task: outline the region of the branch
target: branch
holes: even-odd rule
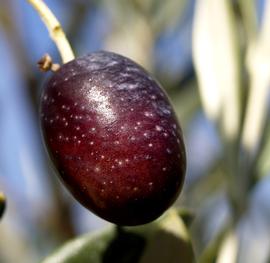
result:
[[[63,63],[66,63],[74,59],[74,54],[71,47],[61,26],[61,25],[50,9],[48,7],[42,0],[27,0],[35,9],[39,14],[41,18],[46,26],[49,32],[52,39],[55,43],[58,49],[62,59]]]

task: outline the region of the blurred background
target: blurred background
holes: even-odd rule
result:
[[[270,124],[269,120],[270,48],[270,2],[261,0],[219,0],[129,0],[45,0],[48,5],[58,17],[77,56],[101,49],[111,50],[127,56],[141,64],[161,82],[171,99],[183,129],[187,150],[188,166],[184,190],[175,206],[187,208],[195,215],[189,229],[198,262],[240,263],[270,263]],[[39,261],[66,241],[76,236],[102,228],[109,223],[98,218],[78,204],[62,186],[55,175],[42,144],[39,127],[38,105],[42,85],[51,74],[39,72],[36,63],[45,53],[49,53],[57,63],[61,62],[58,52],[39,16],[25,0],[0,0],[0,189],[7,197],[7,208],[0,223],[0,263],[34,263]]]

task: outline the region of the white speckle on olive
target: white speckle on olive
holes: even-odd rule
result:
[[[166,151],[168,154],[172,154],[172,150],[168,148],[167,147]]]

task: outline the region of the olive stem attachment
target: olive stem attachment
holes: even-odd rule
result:
[[[55,43],[58,49],[62,59],[63,63],[66,63],[74,59],[75,57],[70,44],[66,37],[61,25],[55,16],[46,4],[41,0],[27,0],[35,9],[36,10],[46,26],[50,34],[50,36]]]
[[[50,71],[57,72],[55,71],[59,70],[60,66],[61,65],[53,63],[53,61],[50,55],[49,54],[45,54],[37,63],[40,70],[44,72]]]

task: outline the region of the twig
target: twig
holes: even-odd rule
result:
[[[74,54],[70,45],[61,26],[61,25],[54,15],[45,3],[41,0],[27,0],[36,10],[45,24],[49,32],[52,39],[55,43],[58,49],[62,59],[63,63],[66,63],[74,59]]]

